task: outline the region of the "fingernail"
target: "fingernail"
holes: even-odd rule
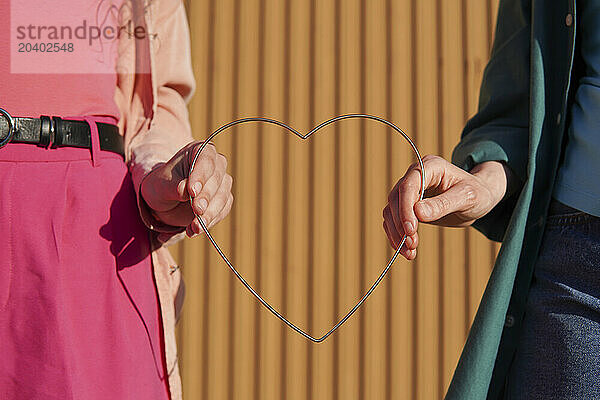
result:
[[[194,196],[196,196],[200,193],[202,189],[202,185],[200,182],[196,182],[192,187],[192,191]]]
[[[206,209],[208,205],[208,204],[207,200],[203,198],[199,202],[199,207],[201,212],[204,212]]]
[[[413,225],[411,222],[407,221],[404,224],[405,234],[409,235],[413,234]]]
[[[413,245],[413,241],[411,237],[409,236],[408,235],[405,242],[405,246],[407,247],[411,247]]]

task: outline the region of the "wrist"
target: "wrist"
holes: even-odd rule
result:
[[[497,161],[488,161],[475,165],[469,172],[482,181],[492,194],[494,204],[496,204],[502,200],[507,193],[509,178],[511,174],[510,168],[503,162]]]

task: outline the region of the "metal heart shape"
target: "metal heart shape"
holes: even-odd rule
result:
[[[299,334],[315,343],[322,342],[347,321],[361,306],[373,292],[389,271],[406,239],[405,234],[399,246],[381,273],[368,290],[352,308],[328,331],[320,337],[316,338],[303,330],[287,319],[257,293],[254,289],[242,276],[221,249],[212,236],[201,218],[196,214],[197,219],[213,246],[230,269],[240,281],[252,294],[259,302],[283,322]],[[415,144],[402,130],[392,123],[380,117],[366,114],[346,114],[335,117],[323,122],[312,129],[308,133],[303,134],[282,122],[270,118],[258,117],[242,118],[223,125],[211,134],[196,153],[190,168],[190,174],[193,169],[200,154],[209,142],[219,134],[236,125],[254,122],[259,122],[277,125],[285,129],[288,133],[292,133],[304,141],[324,127],[338,121],[346,119],[370,119],[386,125],[404,137],[412,148],[418,160],[421,170],[421,187],[419,199],[423,199],[425,176],[425,171],[422,158]]]

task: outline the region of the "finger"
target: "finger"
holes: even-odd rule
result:
[[[402,235],[400,232],[398,232],[392,220],[391,209],[389,205],[384,208],[383,216],[384,218],[384,227],[392,245],[396,250],[400,243]]]
[[[204,185],[213,174],[216,167],[217,152],[215,147],[211,145],[207,145],[200,153],[198,157],[193,169],[188,177],[188,192],[190,196],[195,197],[199,195],[202,190]],[[191,147],[187,154],[191,157],[190,164],[194,156],[201,146],[199,143],[198,145]]]
[[[225,157],[219,154],[215,160],[215,167],[212,174],[204,184],[201,191],[194,199],[193,206],[197,213],[204,214],[212,201],[214,197],[224,181],[224,178],[228,176],[226,173],[227,162]],[[221,206],[226,202],[226,196],[223,203]]]
[[[213,226],[224,219],[228,215],[231,210],[233,203],[234,198],[232,194],[229,194],[228,199],[224,207],[223,208],[219,213],[216,218],[212,221],[209,227],[209,228]]]
[[[406,233],[408,235],[412,235],[417,231],[418,220],[413,209],[415,204],[419,198],[421,186],[421,171],[413,168],[407,171],[403,178],[399,181],[397,189],[398,193],[391,196],[394,203],[392,208],[394,208],[397,214],[396,219],[398,225],[402,232]]]
[[[186,227],[186,235],[191,238],[192,237],[193,237],[195,233],[194,232],[192,226],[192,224],[191,224]]]
[[[397,232],[401,235],[405,235],[405,228],[403,224],[402,220],[400,216],[399,205],[400,204],[399,199],[399,190],[393,190],[388,198],[392,221],[395,227]]]
[[[194,218],[194,219],[190,225],[192,226],[192,230],[197,234],[201,234],[204,233],[204,230],[201,225],[197,218]],[[206,226],[208,227],[207,222],[202,215],[201,217],[200,217],[205,225]]]
[[[394,228],[390,229],[390,225],[388,221],[384,220],[383,222],[383,226],[384,230],[393,249],[396,250],[399,242],[399,239],[397,233]]]
[[[416,231],[416,227],[418,223],[418,219],[414,209],[417,201],[419,201],[421,189],[421,167],[419,163],[414,163],[409,169],[405,175],[399,182],[399,206],[400,216],[404,230],[409,235],[413,235]],[[423,179],[423,185],[426,191],[432,188],[439,188],[443,180],[447,181],[451,179],[445,175],[446,167],[449,163],[441,157],[430,155],[423,157],[423,165],[425,169],[425,173]]]
[[[407,249],[412,250],[416,249],[418,247],[419,239],[418,233],[415,233],[415,234],[411,236],[407,236],[405,243],[405,245],[404,245]]]
[[[396,250],[402,241],[402,239],[395,230],[395,228],[392,223],[385,219],[384,224],[384,229],[395,251]],[[404,244],[400,250],[399,254],[408,259],[410,259],[411,255],[414,254],[414,249],[408,249]]]
[[[210,225],[213,221],[219,214],[226,204],[230,195],[233,181],[230,175],[226,175],[223,179],[221,185],[212,199],[211,199],[207,209],[204,211],[203,216]]]
[[[186,179],[182,179],[178,184],[176,190],[177,194],[176,199],[181,202],[188,201],[189,199],[189,194],[187,190],[187,184],[188,180]]]
[[[390,194],[390,204],[386,207],[392,212],[390,212],[393,222],[392,222],[395,229],[399,236],[402,237],[405,235],[404,228],[401,221],[399,213],[399,208],[397,207],[398,201],[395,194],[399,192],[395,190]],[[418,245],[418,233],[416,232],[412,235],[407,235],[407,238],[405,242],[405,246],[409,249],[415,249]],[[393,206],[394,203],[397,206]]]
[[[190,238],[191,237],[196,236],[196,235],[204,233],[204,231],[201,226],[197,218],[194,218],[190,224],[186,227],[186,232]]]
[[[472,195],[468,195],[469,189],[465,189],[465,185],[455,185],[439,195],[422,200],[415,204],[414,210],[419,220],[426,222],[430,222],[438,220],[448,215],[457,211],[461,211],[465,208],[465,204],[471,200]]]

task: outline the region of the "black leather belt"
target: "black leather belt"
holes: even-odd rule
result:
[[[40,118],[14,118],[7,112],[0,108],[0,148],[9,143],[30,143],[47,148],[68,147],[91,148],[91,130],[87,122],[74,120],[64,120],[58,117],[41,116]],[[124,156],[124,144],[117,125],[97,122],[100,146],[101,150],[113,152]]]

